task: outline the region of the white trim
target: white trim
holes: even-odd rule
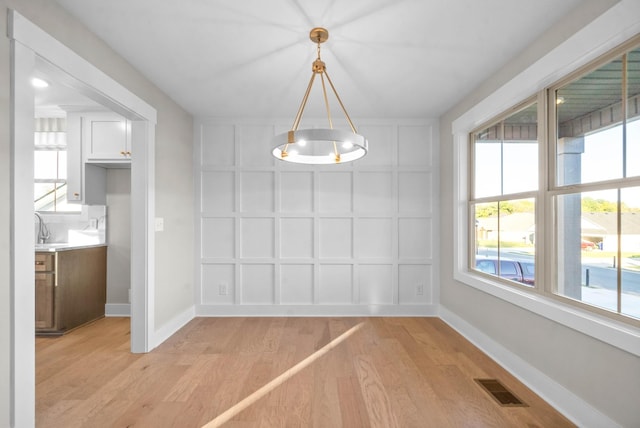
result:
[[[158,346],[174,334],[190,321],[195,318],[195,306],[190,306],[189,308],[174,317],[154,333],[153,337],[150,341],[153,349]]]
[[[155,109],[107,75],[36,25],[12,9],[10,13],[9,37],[18,41],[52,64],[57,65],[91,92],[98,92],[103,98],[108,98],[113,105],[108,106],[119,110],[124,109],[130,113],[133,112],[153,124],[157,124],[157,113]]]
[[[155,217],[155,126],[148,121],[132,121],[132,146],[136,148],[132,157],[131,174],[131,229],[132,233],[131,242],[131,336],[131,351],[135,353],[144,353],[152,350],[150,338],[155,328]]]
[[[439,309],[440,318],[518,379],[575,424],[583,428],[595,427],[621,427],[617,423],[558,383],[531,365],[525,360],[516,355],[452,312],[445,307],[441,305]]]
[[[11,256],[10,311],[9,316],[11,348],[10,353],[11,376],[9,389],[10,401],[9,407],[11,426],[28,427],[35,425],[35,347],[34,339],[35,321],[34,257],[33,174],[34,93],[28,79],[35,64],[35,55],[28,49],[12,40],[12,86],[13,90],[12,105],[13,116],[11,123],[11,164],[10,215],[11,229],[10,252]]]
[[[636,328],[560,302],[539,294],[529,293],[488,280],[482,279],[468,272],[468,213],[467,209],[468,147],[468,134],[476,127],[536,93],[583,65],[609,50],[614,48],[640,32],[640,1],[622,0],[580,31],[456,119],[452,122],[453,144],[453,189],[454,239],[453,268],[454,279],[518,306],[640,357],[640,330]]]
[[[584,334],[595,338],[632,354],[640,357],[640,330],[630,325],[607,318],[603,316],[562,303],[548,297],[519,289],[481,278],[468,272],[456,272],[455,279],[493,296],[499,298],[536,314],[547,318]]]
[[[467,134],[473,129],[531,96],[624,42],[640,32],[640,3],[636,0],[622,0],[553,50],[463,114],[453,122],[452,130],[454,134]]]
[[[209,317],[226,317],[230,316],[247,317],[265,316],[272,317],[285,317],[290,316],[303,317],[307,316],[320,317],[340,317],[357,316],[370,317],[387,316],[410,317],[432,317],[438,315],[438,305],[431,304],[429,305],[200,305],[196,306],[196,316]]]
[[[111,304],[107,303],[105,306],[105,317],[130,317],[131,311],[130,304]]]

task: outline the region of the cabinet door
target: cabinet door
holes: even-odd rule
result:
[[[85,163],[86,152],[82,144],[83,139],[82,132],[82,126],[83,116],[87,113],[81,113],[69,112],[67,116],[67,197],[68,202],[92,205],[106,205],[106,171],[101,167],[91,164]]]
[[[56,317],[56,326],[58,330],[67,331],[104,316],[106,300],[106,258],[107,246],[95,247],[61,251],[56,253],[58,258],[57,269],[56,306],[57,312]]]
[[[130,122],[124,118],[114,113],[84,114],[82,120],[82,140],[87,162],[116,163],[130,163],[131,151],[131,141]]]
[[[36,304],[35,311],[35,325],[36,329],[49,329],[54,327],[54,308],[55,294],[54,273],[35,273],[35,300]]]

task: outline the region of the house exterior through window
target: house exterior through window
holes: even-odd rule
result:
[[[628,43],[474,130],[469,135],[468,237],[469,271],[494,283],[542,294],[580,308],[630,323],[640,324],[640,39]]]

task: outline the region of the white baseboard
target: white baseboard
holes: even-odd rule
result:
[[[130,304],[105,304],[105,317],[130,317],[131,313]]]
[[[191,306],[181,313],[172,318],[171,320],[156,330],[150,341],[151,349],[153,349],[165,341],[195,317],[195,307]]]
[[[441,305],[439,311],[439,317],[494,360],[566,417],[578,426],[586,428],[593,427],[617,427],[621,426],[536,368],[492,339],[457,315]]]
[[[363,316],[367,317],[376,316],[438,316],[438,305],[197,305],[195,316],[210,317],[240,316],[245,317],[281,317],[294,316],[298,317],[347,316]]]

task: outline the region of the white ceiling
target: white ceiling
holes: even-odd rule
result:
[[[547,29],[580,4],[583,0],[332,0],[326,1],[290,0],[56,0],[186,110],[197,116],[283,118],[294,116],[311,75],[311,64],[315,58],[317,47],[307,38],[311,27],[322,26],[329,30],[329,40],[322,45],[322,59],[350,115],[355,118],[422,118],[439,116],[529,45]],[[321,100],[314,92],[305,115],[322,115]],[[333,116],[340,112],[332,105]]]
[[[83,111],[102,110],[106,109],[77,90],[72,88],[65,82],[57,78],[56,74],[51,72],[51,69],[43,66],[41,62],[36,62],[36,68],[33,77],[37,77],[47,82],[49,86],[45,88],[34,88],[35,117],[65,117],[66,112],[75,111]]]

